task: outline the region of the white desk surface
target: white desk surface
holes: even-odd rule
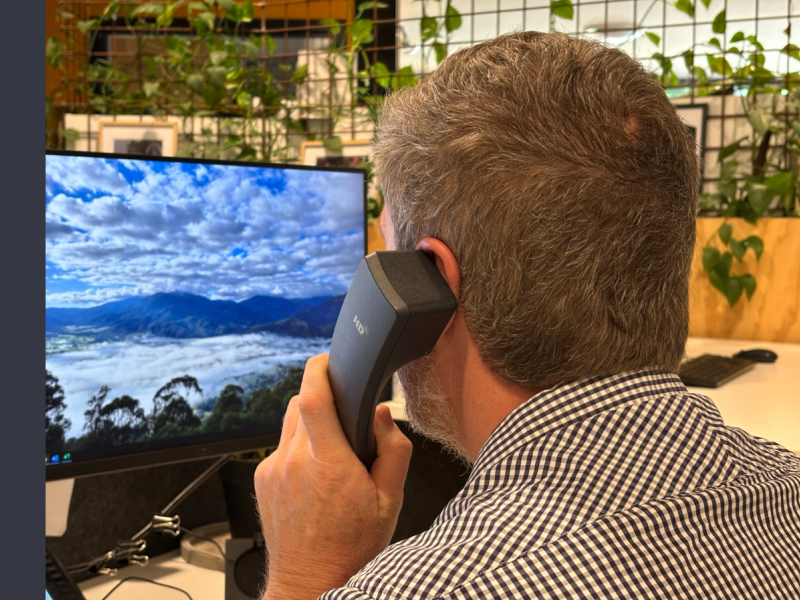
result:
[[[699,338],[689,338],[686,349],[687,357],[691,358],[705,353],[731,355],[743,349],[764,348],[772,350],[778,354],[778,360],[771,364],[758,363],[754,369],[718,389],[697,388],[691,387],[692,391],[708,396],[715,402],[726,424],[743,428],[751,434],[770,439],[800,454],[800,344],[792,344]],[[79,585],[88,600],[100,600],[123,578],[133,576],[148,578],[186,590],[194,600],[224,600],[224,573],[205,569],[186,563],[177,550],[157,557],[145,567],[124,567],[116,577],[97,577]],[[183,600],[186,596],[176,591],[147,583],[130,581],[122,585],[108,600]],[[400,398],[388,403],[395,419],[405,419],[404,403]]]
[[[800,455],[800,344],[777,343],[756,341],[726,340],[703,338],[689,338],[686,349],[687,358],[692,358],[706,353],[730,356],[741,350],[759,348],[773,350],[778,356],[776,363],[757,363],[754,369],[716,389],[690,387],[691,391],[708,396],[714,401],[727,425],[739,427],[754,435],[772,440]]]
[[[141,577],[153,580],[182,589],[189,593],[193,600],[224,600],[224,588],[225,576],[223,572],[206,569],[185,562],[180,556],[180,549],[160,555],[153,559],[145,567],[131,566],[121,568],[116,576],[99,576],[78,585],[87,600],[101,600],[116,585],[126,577]],[[185,595],[175,590],[140,581],[127,581],[110,596],[108,600],[187,600]]]

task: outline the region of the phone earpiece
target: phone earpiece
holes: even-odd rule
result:
[[[421,250],[405,251],[375,252],[366,256],[360,264],[343,303],[335,328],[329,354],[328,373],[339,418],[346,436],[359,459],[369,469],[375,457],[375,441],[373,429],[374,412],[380,393],[395,371],[404,365],[429,353],[433,348],[457,307],[457,301],[429,254]]]

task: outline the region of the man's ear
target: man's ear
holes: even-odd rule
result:
[[[448,246],[440,240],[431,237],[427,237],[419,241],[416,246],[416,249],[425,251],[435,258],[435,263],[454,295],[458,300],[460,297],[461,278],[459,266],[456,258]]]

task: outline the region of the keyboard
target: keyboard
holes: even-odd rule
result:
[[[685,385],[690,386],[713,388],[717,388],[751,369],[755,366],[755,362],[747,359],[727,357],[709,354],[705,354],[682,363],[678,374]]]

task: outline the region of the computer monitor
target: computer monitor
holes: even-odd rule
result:
[[[327,351],[343,298],[366,248],[365,174],[362,170],[54,151],[46,154],[46,480],[59,479],[254,449],[277,444],[282,418],[289,399],[298,392],[305,359]]]

